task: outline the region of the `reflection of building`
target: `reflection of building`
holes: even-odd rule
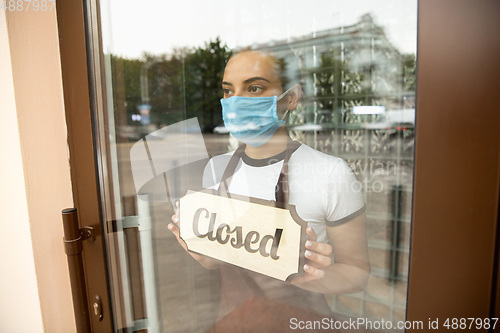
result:
[[[362,121],[351,113],[354,105],[384,105],[388,111],[414,108],[414,61],[410,62],[411,68],[405,68],[405,58],[387,39],[383,28],[376,25],[370,14],[364,14],[358,23],[350,26],[335,28],[318,32],[310,36],[297,38],[287,41],[279,41],[258,45],[252,48],[268,51],[284,59],[287,65],[288,77],[299,80],[295,73],[297,60],[306,96],[306,111],[294,121],[299,123],[314,123],[338,127],[344,124]]]
[[[348,315],[397,320],[404,318],[408,264],[413,160],[413,144],[415,64],[415,57],[402,55],[388,40],[381,26],[376,25],[370,14],[366,14],[354,25],[321,31],[311,36],[258,45],[253,49],[266,50],[285,60],[287,76],[297,82],[301,79],[305,94],[301,109],[295,111],[290,120],[292,135],[301,141],[324,152],[342,157],[350,164],[363,186],[367,208],[367,224],[372,274],[366,291],[355,295],[342,295],[332,298],[332,309]],[[382,106],[378,108],[364,108],[362,112],[352,112],[356,106]],[[300,69],[300,78],[293,74]]]

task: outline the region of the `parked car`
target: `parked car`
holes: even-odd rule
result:
[[[229,130],[222,124],[217,126],[213,129],[213,133],[218,134],[228,134],[229,132]]]

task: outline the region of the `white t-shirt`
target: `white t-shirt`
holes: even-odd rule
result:
[[[291,156],[288,164],[289,200],[289,204],[295,205],[297,214],[310,225],[317,234],[319,242],[328,242],[326,231],[326,226],[335,226],[345,223],[362,213],[365,207],[360,183],[356,179],[351,169],[342,159],[322,153],[302,144]],[[283,164],[285,152],[269,158],[260,160],[252,159],[244,153],[237,166],[229,186],[228,192],[267,200],[275,200],[275,190]],[[203,177],[203,187],[218,189],[223,173],[234,151],[225,154],[213,157],[206,166]]]

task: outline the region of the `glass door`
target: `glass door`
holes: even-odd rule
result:
[[[102,61],[102,88],[96,116],[100,166],[103,170],[101,192],[115,330],[162,332],[250,331],[265,327],[278,331],[347,328],[404,331],[410,238],[414,146],[417,1],[316,1],[314,5],[296,1],[276,1],[264,3],[186,1],[177,2],[101,0],[92,9],[95,26],[101,26],[101,42],[93,45],[94,58]],[[303,231],[315,248],[308,248],[306,237],[300,240],[299,269],[302,279],[285,281],[251,269],[243,258],[230,263],[210,252],[186,251],[186,242],[177,237],[178,203],[190,189],[219,189],[233,157],[238,156],[228,192],[266,200],[277,203],[281,174],[288,174],[288,204],[295,205],[298,217],[313,227],[313,231]],[[255,123],[257,106],[246,110],[247,118],[240,119],[243,110],[230,107],[251,97],[271,102],[272,123],[240,130],[237,125]],[[286,144],[282,154],[260,155],[267,143],[276,140],[278,132],[298,146],[292,153]],[[219,244],[235,232],[229,225],[225,231],[207,229]],[[260,254],[270,256],[278,235],[272,233]],[[239,248],[251,250],[258,239],[247,235],[248,242]],[[254,287],[248,296],[242,290],[250,285]],[[240,155],[233,151],[247,142]],[[271,64],[267,71],[259,71],[265,63]],[[289,172],[282,172],[286,163]]]

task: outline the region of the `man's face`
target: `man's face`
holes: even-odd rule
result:
[[[228,62],[225,69],[222,85],[224,94],[224,98],[228,98],[232,96],[253,97],[259,97],[278,96],[283,93],[283,89],[282,84],[275,70],[275,64],[272,57],[268,54],[259,52],[249,51],[237,55],[231,58]]]

